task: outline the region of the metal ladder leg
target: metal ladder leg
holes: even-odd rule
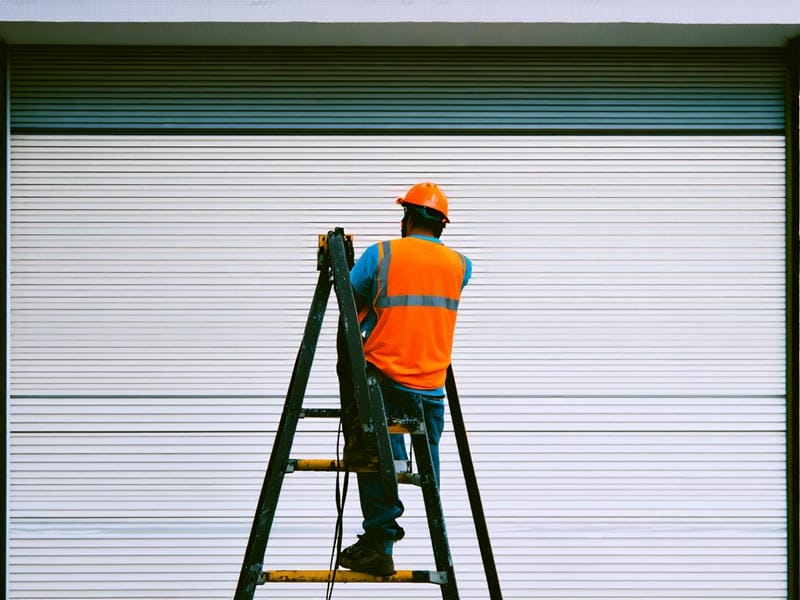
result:
[[[463,417],[460,406],[452,365],[447,370],[445,387],[461,464],[479,546],[490,596],[490,600],[502,600],[502,594],[486,521],[470,451]]]
[[[336,345],[347,354],[346,360],[348,364],[359,416],[362,427],[362,436],[366,447],[374,446],[379,459],[378,468],[382,486],[388,498],[397,500],[398,496],[397,482],[382,395],[377,378],[367,374],[367,367],[365,362],[355,301],[350,283],[348,253],[352,248],[345,244],[344,232],[339,228],[327,235],[328,254],[340,313],[339,332]]]
[[[443,510],[427,435],[422,407],[418,407],[417,427],[410,431],[412,446],[415,453],[429,529],[436,568],[446,575],[446,580],[441,584],[442,600],[455,600],[459,598],[454,568],[447,535]]]
[[[234,600],[252,600],[257,586],[261,578],[266,548],[279,496],[300,414],[311,367],[331,289],[331,283],[327,269],[321,271],[309,313],[302,342],[298,352],[283,411],[274,442],[258,503],[235,594]]]

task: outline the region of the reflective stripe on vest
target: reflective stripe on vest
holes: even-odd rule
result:
[[[458,300],[436,296],[410,295],[398,295],[400,296],[383,297],[376,300],[376,306],[380,308],[404,306],[421,306],[445,308],[451,310],[457,310],[459,302]]]
[[[391,249],[390,242],[385,241],[381,243],[381,252],[379,256],[379,281],[378,292],[375,301],[375,306],[381,308],[407,306],[439,307],[454,311],[458,309],[459,300],[441,296],[419,295],[387,295],[388,272],[391,259]],[[466,271],[466,262],[463,256],[459,254],[463,265]]]

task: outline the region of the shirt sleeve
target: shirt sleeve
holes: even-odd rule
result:
[[[467,285],[472,275],[472,261],[468,257],[464,256],[465,261],[466,265],[462,286],[462,290]]]
[[[379,255],[377,243],[375,245],[368,247],[352,268],[350,274],[351,285],[355,293],[363,297],[368,299],[371,303],[375,295],[376,282]],[[364,338],[368,337],[377,322],[377,317],[371,307],[366,316],[360,324],[361,333]]]
[[[374,296],[374,292],[377,273],[378,261],[378,245],[374,244],[366,249],[362,255],[356,262],[351,270],[350,275],[351,285],[355,293],[371,300]]]

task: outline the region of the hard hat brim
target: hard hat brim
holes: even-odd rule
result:
[[[428,209],[425,207],[417,205],[413,203],[407,202],[402,198],[398,198],[396,203],[402,206],[406,206],[406,205],[417,208],[422,214],[427,214],[423,211],[430,210],[434,209]],[[449,218],[445,215],[438,212],[440,211],[434,211],[442,215],[442,223],[450,223]]]

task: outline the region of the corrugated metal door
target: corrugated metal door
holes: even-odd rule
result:
[[[399,214],[392,200],[414,180],[437,180],[451,196],[453,218],[444,240],[473,258],[476,271],[462,304],[454,362],[505,595],[509,598],[782,598],[785,592],[784,349],[784,204],[783,139],[779,136],[126,136],[17,134],[12,137],[10,496],[10,598],[219,598],[231,593],[316,276],[316,235],[338,225],[355,234],[357,249],[398,232]],[[274,567],[327,567],[335,509],[332,477],[300,474],[288,478],[267,560]],[[443,483],[445,508],[464,599],[486,596],[452,437],[446,434]],[[432,565],[417,489],[404,489],[409,539],[396,546],[397,565],[418,568]],[[330,317],[312,376],[309,403],[318,406],[336,405]],[[328,427],[305,425],[294,455],[331,456],[336,436]],[[346,597],[440,597],[437,588],[347,586]],[[302,586],[258,589],[260,597],[318,597],[322,589]],[[352,488],[345,531],[358,531],[358,504]]]
[[[12,598],[218,598],[232,595],[257,497],[316,277],[316,235],[338,225],[356,235],[357,250],[399,231],[395,197],[419,179],[438,181],[453,199],[453,223],[444,240],[473,258],[476,273],[463,299],[454,362],[506,598],[784,598],[786,589],[785,356],[783,66],[779,53],[760,50],[371,49],[11,47],[11,126],[8,596]],[[334,526],[334,479],[299,473],[288,478],[266,561],[273,567],[327,567]],[[487,596],[452,438],[446,434],[442,491],[463,598]],[[395,550],[399,567],[428,568],[432,563],[417,489],[405,489],[407,537]],[[309,391],[312,406],[335,406],[333,314],[326,324]],[[329,426],[304,424],[294,455],[331,456],[337,436]],[[336,594],[349,597],[440,597],[437,587],[349,586]],[[258,597],[322,597],[321,588],[301,586],[258,589]],[[344,526],[351,536],[359,527],[353,487]]]

